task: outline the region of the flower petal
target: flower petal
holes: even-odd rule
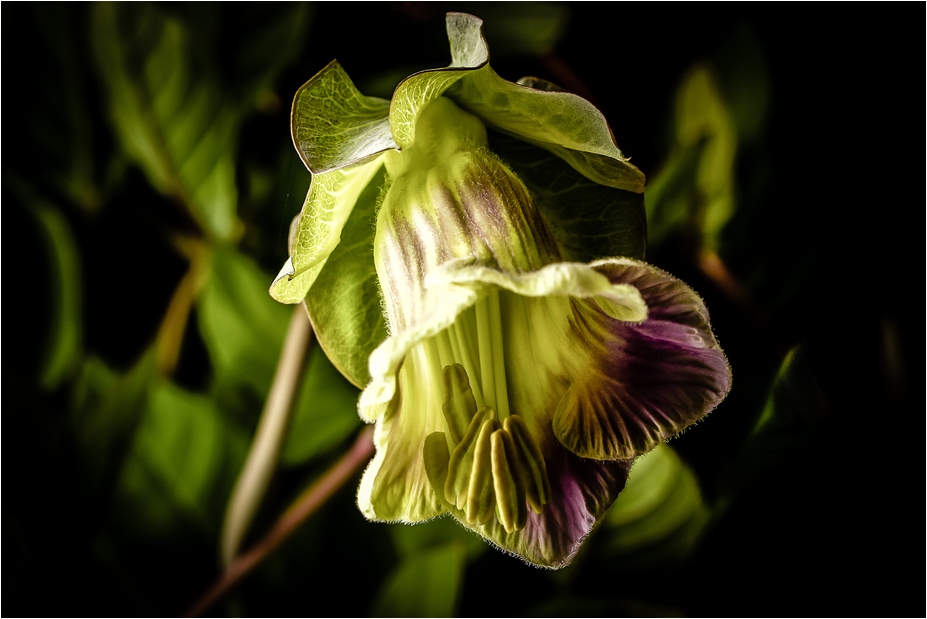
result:
[[[444,513],[445,508],[426,476],[422,453],[426,436],[444,428],[440,409],[431,414],[426,414],[444,399],[442,372],[437,355],[430,355],[430,351],[422,346],[412,350],[395,378],[396,396],[378,409],[377,426],[374,438],[377,453],[364,473],[358,493],[358,506],[369,520],[394,521],[414,523],[429,519]]]
[[[545,453],[550,484],[551,498],[539,514],[528,509],[525,527],[509,533],[496,517],[485,524],[469,524],[465,513],[438,494],[444,508],[463,524],[501,549],[516,555],[537,566],[557,569],[570,563],[584,538],[612,503],[624,486],[630,466],[629,462],[601,462],[581,459],[570,453],[552,439],[540,449]],[[424,458],[429,479],[434,487],[443,488],[447,476],[448,450],[443,432],[430,434],[425,443]]]
[[[358,407],[361,418],[369,423],[378,419],[385,413],[387,405],[392,401],[398,391],[397,376],[410,351],[430,337],[438,333],[453,323],[459,314],[476,303],[479,297],[476,291],[462,287],[448,287],[443,294],[428,295],[428,311],[418,315],[418,321],[412,326],[386,339],[371,355],[369,361],[370,382],[360,396]],[[442,374],[439,370],[434,376],[435,383],[427,384],[438,386],[443,384]],[[437,401],[444,402],[443,394]]]
[[[648,317],[643,298],[635,285],[612,282],[594,266],[569,263],[554,264],[532,272],[511,274],[461,261],[448,262],[432,271],[424,286],[425,304],[431,311],[384,342],[371,357],[372,382],[360,397],[361,416],[380,425],[377,435],[378,456],[365,475],[358,501],[368,518],[413,522],[450,509],[464,524],[501,547],[539,565],[556,568],[569,562],[585,535],[622,489],[629,463],[585,461],[568,452],[553,436],[552,420],[563,392],[569,388],[571,378],[590,364],[590,349],[574,339],[569,327],[578,302],[588,303],[598,314],[640,321]],[[455,398],[447,399],[445,364],[439,343],[446,329],[465,329],[470,314],[491,295],[498,295],[500,307],[498,336],[512,414],[524,418],[524,426],[507,422],[508,436],[498,436],[485,459],[495,470],[481,490],[494,490],[494,495],[463,501],[460,497],[470,470],[487,472],[474,464],[447,481],[450,456],[448,430],[456,443],[466,430],[446,423],[441,403],[457,406]],[[420,483],[423,472],[432,486],[426,491]],[[448,482],[457,501],[449,503]],[[485,512],[496,505],[500,513]],[[464,408],[476,409],[475,401]]]
[[[428,275],[426,285],[439,286],[443,284],[464,284],[468,283],[491,284],[527,297],[542,297],[553,296],[595,299],[599,307],[612,318],[623,321],[643,321],[647,316],[647,307],[639,291],[632,285],[612,282],[591,266],[577,263],[554,263],[532,272],[513,274],[479,265],[472,265],[467,259],[446,262]]]
[[[590,308],[576,316],[572,326],[574,335],[595,351],[586,367],[571,378],[571,385],[559,404],[553,423],[554,433],[565,447],[582,457],[602,459],[629,459],[647,452],[661,442],[677,434],[715,408],[730,390],[731,375],[728,363],[712,333],[705,305],[693,290],[666,273],[646,264],[627,259],[610,259],[592,264],[615,285],[631,285],[639,290],[648,308],[648,319],[638,324],[619,321]]]

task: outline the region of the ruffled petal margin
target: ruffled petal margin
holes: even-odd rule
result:
[[[569,564],[587,534],[623,489],[632,460],[712,411],[730,389],[730,366],[712,334],[705,305],[692,289],[659,269],[633,259],[613,258],[588,264],[558,263],[533,272],[510,274],[476,265],[444,265],[429,277],[425,292],[447,302],[432,305],[439,309],[409,328],[387,339],[371,357],[372,381],[360,399],[361,416],[378,424],[376,439],[378,454],[365,473],[357,500],[370,520],[417,522],[449,512],[463,524],[502,549],[540,566],[556,568]],[[526,527],[508,533],[495,515],[486,524],[468,523],[465,513],[446,500],[444,491],[450,454],[441,409],[445,397],[436,337],[494,289],[501,292],[506,374],[512,413],[524,418],[542,452],[552,493],[539,515],[529,509]]]
[[[595,311],[576,312],[571,326],[575,337],[594,350],[586,369],[571,378],[571,386],[560,402],[553,423],[554,433],[563,445],[581,457],[601,459],[630,459],[647,452],[661,442],[674,436],[715,408],[732,387],[730,367],[712,332],[704,303],[692,289],[670,275],[647,264],[628,259],[608,259],[591,264],[614,285],[631,285],[639,290],[648,308],[648,319],[639,323],[624,322]]]

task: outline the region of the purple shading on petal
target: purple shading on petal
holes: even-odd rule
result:
[[[624,488],[631,462],[604,462],[583,460],[571,454],[558,445],[544,450],[551,484],[552,496],[539,515],[530,510],[526,529],[508,535],[502,527],[494,522],[492,540],[502,548],[515,553],[532,562],[548,567],[558,568],[569,564],[577,552],[583,540]]]
[[[689,287],[661,271],[642,263],[618,260],[597,265],[596,269],[607,275],[613,283],[631,284],[639,289],[648,307],[648,318],[642,323],[627,323],[612,319],[590,304],[575,303],[572,324],[575,336],[597,349],[594,362],[584,377],[575,377],[570,389],[561,401],[554,419],[554,433],[566,447],[580,456],[601,459],[628,459],[647,452],[659,443],[677,434],[715,408],[730,390],[731,378],[729,365],[711,331],[707,311],[701,300]]]
[[[568,565],[577,552],[583,540],[624,488],[631,462],[617,462],[584,460],[570,453],[551,437],[541,448],[544,454],[551,486],[551,500],[543,507],[541,515],[529,510],[526,528],[508,534],[495,515],[486,525],[467,525],[463,512],[449,503],[445,505],[460,522],[474,530],[501,549],[519,556],[529,562],[541,566],[556,569]],[[440,432],[430,436],[425,447],[427,461],[431,456],[430,451],[443,449],[444,439]],[[433,485],[443,484],[440,473],[428,470]]]

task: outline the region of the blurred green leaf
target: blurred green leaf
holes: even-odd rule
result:
[[[811,366],[805,355],[804,347],[800,345],[789,350],[775,376],[774,383],[763,411],[754,428],[751,437],[759,437],[786,434],[794,434],[796,430],[803,434],[820,420],[825,402]]]
[[[807,444],[824,418],[827,402],[810,363],[805,354],[803,346],[799,345],[789,350],[777,372],[762,410],[751,432],[737,451],[733,462],[725,470],[727,475],[720,481],[723,489],[722,507],[726,507],[734,494],[774,466],[777,461]]]
[[[47,244],[47,253],[51,257],[52,269],[49,280],[52,290],[52,319],[46,338],[47,351],[39,383],[46,388],[55,388],[68,375],[78,361],[81,350],[82,329],[81,310],[81,262],[75,239],[66,220],[58,210],[48,204],[36,204],[32,211],[39,221]]]
[[[734,213],[734,168],[738,138],[736,128],[713,71],[707,66],[697,64],[684,79],[677,95],[676,108],[676,121],[678,144],[683,149],[693,148],[704,140],[704,147],[697,171],[696,190],[703,203],[697,207],[700,211],[696,216],[701,226],[705,245],[710,249],[716,249],[719,232]]]
[[[193,45],[196,39],[181,19],[166,14],[153,4],[141,3],[98,3],[93,6],[91,33],[98,65],[108,91],[111,117],[123,148],[132,160],[142,168],[155,188],[184,205],[192,217],[210,237],[231,241],[241,233],[236,215],[235,154],[241,111],[239,103],[223,97],[215,67],[194,62]]]
[[[209,534],[211,525],[229,492],[231,483],[241,464],[247,448],[247,432],[222,417],[210,398],[185,390],[161,378],[152,384],[147,407],[135,433],[135,437],[120,478],[115,511],[124,523],[146,538],[170,534],[180,524],[193,524]]]
[[[713,63],[717,68],[717,77],[732,117],[737,128],[738,138],[743,142],[752,142],[761,136],[764,130],[769,109],[770,93],[769,75],[764,54],[756,35],[750,27],[744,24],[737,28],[729,38],[724,41],[713,58]]]
[[[453,617],[461,590],[466,553],[462,543],[451,542],[406,558],[388,575],[375,600],[370,615],[376,617]]]
[[[552,51],[569,25],[570,10],[568,3],[548,2],[526,2],[510,3],[481,3],[470,6],[466,3],[461,6],[456,6],[455,10],[471,12],[484,20],[486,37],[492,43],[493,56],[509,54],[526,54],[543,55]]]
[[[76,368],[80,360],[82,341],[82,280],[81,257],[71,226],[58,208],[43,198],[23,180],[11,173],[3,176],[4,186],[24,207],[35,223],[41,239],[49,270],[39,277],[48,288],[49,308],[49,322],[42,336],[41,344],[44,348],[39,376],[39,385],[45,389],[53,389],[59,386]]]
[[[620,560],[623,569],[640,568],[681,561],[686,557],[700,537],[709,518],[709,511],[703,501],[694,473],[667,444],[662,444],[637,460],[632,469],[625,489],[608,512],[595,544],[595,551]]]
[[[305,36],[314,8],[312,3],[295,2],[291,3],[247,3],[240,12],[235,13],[244,35],[226,42],[232,46],[234,82],[237,96],[254,99],[251,105],[260,108],[267,108],[267,102],[277,97],[272,91],[276,78],[286,65],[301,54]]]
[[[80,11],[71,5],[61,5],[54,11],[48,11],[38,5],[33,5],[32,9],[36,14],[35,22],[42,34],[42,42],[53,58],[54,67],[43,67],[43,73],[59,75],[59,79],[52,80],[44,79],[39,82],[42,91],[30,97],[30,104],[38,106],[41,111],[22,120],[30,125],[30,136],[38,143],[37,148],[43,155],[43,159],[30,166],[30,171],[48,175],[49,183],[84,209],[91,210],[99,205],[100,199],[97,177],[94,124],[89,107],[87,88],[90,76],[75,51],[75,40],[81,33],[76,18]]]
[[[675,111],[675,144],[667,162],[648,187],[648,233],[652,244],[659,245],[673,229],[683,228],[690,234],[695,234],[697,245],[716,251],[721,230],[734,214],[736,203],[734,168],[738,142],[737,129],[711,66],[702,62],[694,66],[683,79],[677,91]]]
[[[131,370],[121,375],[95,356],[87,358],[75,383],[72,408],[78,444],[92,488],[100,492],[106,492],[121,468],[124,457],[128,450],[138,423],[146,408],[150,384],[155,374],[155,355],[152,349],[145,354]]]
[[[236,391],[244,385],[263,398],[270,386],[289,320],[291,310],[273,301],[265,292],[269,275],[264,272],[249,258],[229,247],[217,246],[212,252],[207,277],[197,303],[199,327],[215,371],[218,389]]]
[[[672,232],[683,232],[699,247],[717,252],[722,231],[735,214],[738,204],[736,173],[737,159],[743,145],[757,141],[765,127],[769,96],[768,76],[764,57],[755,36],[747,26],[741,26],[722,45],[712,62],[697,62],[683,78],[677,90],[673,122],[673,142],[669,156],[662,169],[652,177],[647,187],[649,240],[653,247],[659,246]]]
[[[358,389],[349,383],[331,363],[319,347],[313,347],[309,359],[309,366],[305,375],[281,455],[281,463],[287,465],[300,464],[334,447],[355,433],[361,423],[357,413]]]

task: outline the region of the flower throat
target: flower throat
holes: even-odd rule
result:
[[[514,274],[533,272],[561,259],[555,240],[529,191],[511,170],[489,152],[484,123],[443,96],[428,104],[417,117],[414,144],[400,152],[384,153],[389,183],[379,207],[374,255],[391,333],[398,333],[438,312],[442,300],[426,293],[427,288],[459,263]],[[529,505],[537,514],[550,499],[550,488],[544,458],[524,419],[511,411],[506,375],[501,295],[509,294],[494,288],[484,293],[451,324],[423,342],[426,364],[442,375],[445,401],[441,410],[427,413],[443,417],[449,460],[443,498],[464,512],[468,523],[485,524],[494,514],[509,534],[526,526]]]
[[[508,533],[523,529],[527,522],[527,505],[538,515],[550,498],[551,491],[543,455],[522,417],[510,411],[502,343],[499,291],[494,290],[463,314],[462,320],[433,337],[427,344],[434,347],[442,366],[445,398],[442,408],[446,429],[445,436],[450,457],[444,491],[445,499],[463,511],[469,524],[485,524],[494,514]],[[477,333],[476,351],[468,334]],[[470,375],[477,377],[471,384]]]

